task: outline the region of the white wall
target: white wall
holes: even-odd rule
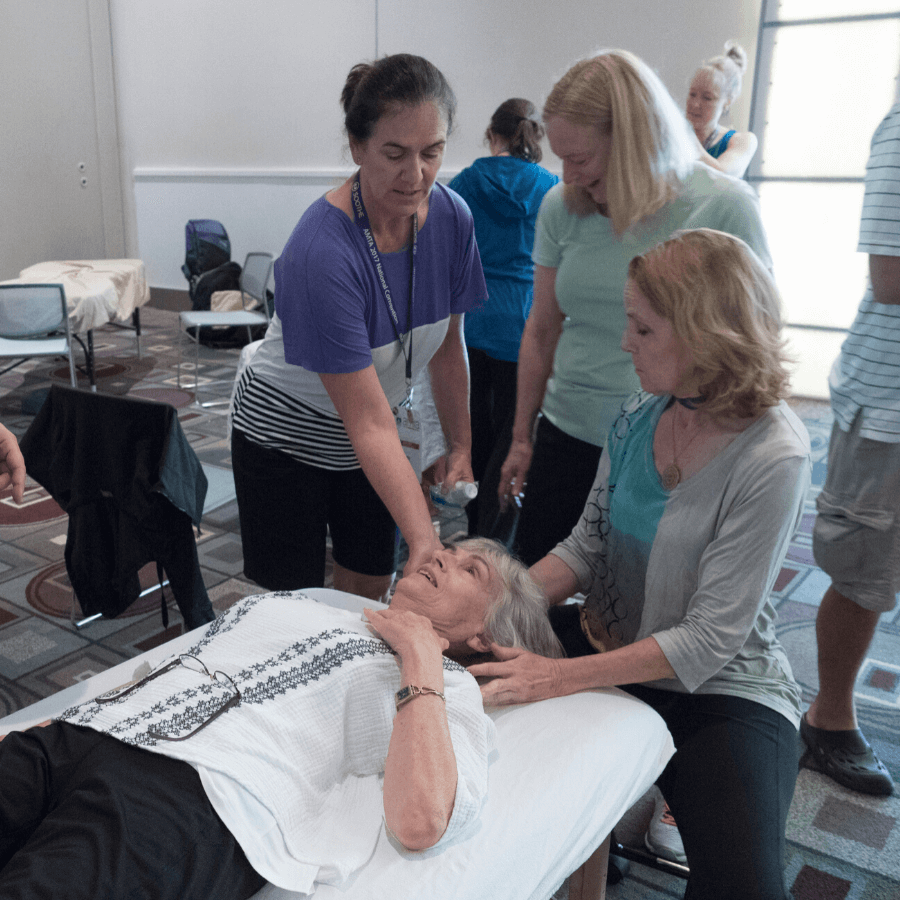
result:
[[[601,47],[621,47],[636,52],[656,69],[681,104],[692,73],[702,60],[721,51],[725,39],[737,38],[754,57],[760,0],[721,0],[713,5],[694,0],[571,0],[557,4],[525,0],[267,0],[110,0],[129,252],[144,259],[152,286],[183,289],[183,227],[188,218],[220,218],[231,235],[234,257],[240,261],[248,250],[269,250],[277,254],[306,206],[350,170],[341,127],[340,92],[350,66],[378,55],[404,51],[424,55],[440,67],[454,87],[459,103],[457,127],[448,147],[442,177],[448,177],[484,153],[482,137],[492,111],[508,96],[526,96],[539,106],[557,77],[577,58]],[[734,106],[735,122],[746,128],[753,71],[749,72],[743,98]],[[555,169],[555,160],[548,154],[544,163]]]
[[[23,268],[48,260],[120,257],[125,253],[125,240],[108,0],[31,0],[27,3],[0,0],[0,181],[0,279],[15,278]]]

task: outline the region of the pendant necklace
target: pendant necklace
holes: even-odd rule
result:
[[[672,491],[681,482],[682,476],[682,472],[678,464],[677,457],[677,448],[675,426],[675,422],[677,406],[673,406],[672,427],[673,455],[673,461],[663,470],[661,477],[661,481],[663,488],[667,491]],[[700,432],[699,428],[683,448],[683,452],[687,451]]]

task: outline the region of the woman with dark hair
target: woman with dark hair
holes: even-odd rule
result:
[[[494,678],[481,688],[488,704],[526,702],[617,684],[658,710],[673,735],[676,752],[657,782],[677,821],[690,873],[686,894],[692,900],[787,900],[783,874],[785,827],[799,767],[800,692],[775,631],[776,612],[769,598],[802,511],[811,471],[809,439],[802,424],[786,403],[788,380],[777,289],[765,266],[743,241],[715,230],[685,231],[630,262],[624,300],[627,323],[620,343],[631,358],[642,388],[625,405],[611,428],[582,517],[570,536],[529,569],[551,601],[550,618],[569,658],[552,661],[524,652],[491,648],[501,661],[470,666],[471,673]],[[586,595],[584,603],[564,603],[578,591]]]
[[[731,233],[745,240],[767,265],[771,265],[757,197],[750,187],[700,164],[688,123],[657,75],[635,55],[621,50],[607,50],[577,63],[555,84],[544,105],[543,116],[551,149],[562,161],[564,183],[547,193],[537,221],[534,254],[534,303],[524,330],[519,359],[517,399],[510,451],[501,469],[499,496],[524,494],[516,548],[526,564],[535,563],[570,532],[578,520],[600,460],[604,439],[624,400],[637,388],[637,377],[619,341],[626,320],[622,300],[629,260],[681,229],[707,227]]]
[[[375,599],[385,596],[395,571],[395,522],[410,548],[407,572],[428,561],[439,546],[419,483],[420,475],[409,462],[397,426],[416,428],[409,404],[413,380],[428,366],[432,375],[435,403],[449,444],[448,479],[472,481],[467,366],[462,331],[463,314],[487,297],[470,213],[455,194],[435,182],[454,117],[455,96],[440,71],[422,57],[400,54],[353,67],[341,95],[351,155],[359,171],[311,205],[302,217],[275,266],[275,314],[264,341],[241,378],[236,391],[232,451],[246,575],[266,588],[279,590],[323,585],[327,530],[332,540],[335,588]]]
[[[487,534],[497,510],[496,481],[490,486],[484,482],[489,462],[496,449],[505,456],[515,408],[517,363],[523,328],[533,302],[533,264],[531,258],[537,214],[545,194],[560,179],[540,166],[544,129],[532,103],[523,98],[511,98],[498,106],[484,135],[492,155],[478,159],[450,182],[450,186],[467,202],[474,218],[476,236],[488,287],[489,302],[465,317],[465,335],[471,374],[472,467],[475,479],[482,482],[479,496],[466,506],[470,534]]]

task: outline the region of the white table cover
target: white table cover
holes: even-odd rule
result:
[[[63,283],[69,310],[70,325],[74,333],[83,333],[111,322],[127,322],[134,310],[149,303],[150,295],[143,262],[138,259],[112,259],[107,260],[57,261],[42,262],[23,269],[13,283]]]

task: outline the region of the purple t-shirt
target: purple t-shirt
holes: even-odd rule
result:
[[[359,227],[323,197],[310,207],[295,229],[275,267],[276,310],[282,323],[286,361],[316,372],[340,373],[360,370],[373,363],[371,351],[397,341],[383,292]],[[413,321],[415,328],[444,321],[450,313],[464,313],[486,297],[486,290],[470,214],[454,192],[437,184],[431,194],[428,217],[418,237]],[[402,333],[408,331],[409,252],[380,254]]]
[[[373,364],[390,405],[402,402],[406,392],[405,363],[381,286],[359,226],[323,197],[310,206],[296,227],[275,267],[275,316],[263,342],[244,375],[236,397],[234,425],[253,440],[313,464],[342,468],[356,464],[345,433],[326,442],[309,440],[311,420],[338,417],[318,374],[354,372]],[[437,183],[431,193],[428,216],[418,235],[413,306],[413,379],[424,369],[444,339],[451,315],[464,313],[486,300],[487,292],[469,210],[454,192]],[[409,252],[380,254],[402,334],[408,331]]]

